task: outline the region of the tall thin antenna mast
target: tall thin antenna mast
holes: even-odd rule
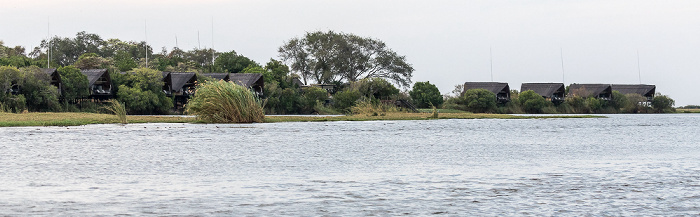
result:
[[[178,48],[179,47],[178,42],[177,34],[176,36],[175,34],[176,46],[174,47]]]
[[[198,49],[201,49],[200,37],[200,33],[198,29]]]
[[[564,68],[563,53],[563,48],[560,48],[560,56],[561,60],[562,76],[562,82],[565,83],[565,72]]]
[[[641,72],[640,63],[639,52],[637,49],[637,55],[638,65],[638,69],[639,83],[642,84],[641,77]]]
[[[213,68],[215,56],[214,43],[214,19],[212,15],[212,37],[211,35],[212,39],[212,48],[211,46],[212,52],[212,70]]]
[[[493,82],[493,63],[492,58],[493,60],[492,55],[492,49],[490,46],[490,68],[491,78],[491,82]]]
[[[50,28],[50,17],[48,17],[47,20],[47,38],[48,42],[47,49],[47,68],[50,68],[50,55],[51,45]]]
[[[147,30],[147,20],[145,20],[144,23],[145,40],[145,46],[144,44],[145,52],[146,64],[146,68],[148,68],[148,47]]]

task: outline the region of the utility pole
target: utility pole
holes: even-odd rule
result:
[[[639,84],[642,84],[641,77],[641,69],[640,64],[639,51],[637,50],[638,70]]]
[[[561,60],[562,76],[562,81],[565,85],[565,72],[564,68],[563,53],[563,48],[560,48],[560,56]]]
[[[492,54],[492,49],[490,46],[490,68],[491,82],[493,82],[493,63],[492,59],[493,61]]]

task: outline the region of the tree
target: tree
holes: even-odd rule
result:
[[[626,99],[624,106],[622,107],[624,112],[631,113],[646,113],[648,108],[647,102],[647,98],[639,94],[635,93],[631,93],[629,94],[623,95]],[[618,91],[614,91],[613,94],[616,92]]]
[[[651,105],[655,113],[665,113],[674,112],[674,108],[673,107],[675,104],[675,100],[672,99],[666,95],[663,95],[659,93],[657,93],[652,100]]]
[[[31,55],[38,56],[50,47],[51,49],[51,62],[57,63],[61,66],[65,66],[74,64],[82,54],[89,53],[95,53],[97,54],[101,53],[101,49],[105,46],[105,43],[98,34],[87,33],[84,31],[77,33],[75,38],[65,38],[55,37],[49,40],[42,40],[40,47],[35,47]]]
[[[119,79],[119,85],[117,95],[118,100],[125,103],[125,106],[129,114],[166,114],[173,106],[173,102],[171,98],[168,98],[162,90],[164,84],[162,80],[162,74],[158,71],[147,68],[139,68],[125,74],[122,78]]]
[[[497,102],[496,94],[484,89],[470,89],[465,91],[462,97],[467,109],[472,112],[479,113],[491,112],[496,108]]]
[[[137,67],[137,65],[130,53],[126,51],[121,50],[116,52],[115,56],[113,58],[115,67],[121,72],[129,71]]]
[[[518,94],[518,99],[521,104],[523,110],[524,110],[529,113],[542,113],[544,108],[547,106],[547,102],[543,97],[536,93],[532,90],[528,90]]]
[[[439,107],[443,102],[443,98],[438,89],[434,84],[430,84],[429,81],[424,82],[416,82],[413,87],[409,94],[418,108],[427,108],[431,106]]]
[[[18,84],[22,79],[22,75],[19,70],[15,67],[9,66],[0,66],[0,90],[2,94],[4,94],[12,88],[13,86]]]
[[[408,86],[411,82],[411,77],[414,70],[412,66],[406,62],[406,58],[386,47],[385,43],[379,40],[370,38],[364,38],[356,35],[343,33],[336,33],[332,31],[324,32],[319,31],[306,33],[305,38],[293,38],[278,49],[281,58],[285,61],[291,63],[291,70],[300,74],[306,84],[310,78],[320,83],[330,83],[343,81],[352,82],[367,78],[383,78],[391,80],[401,86]]]
[[[89,82],[86,75],[81,73],[80,69],[73,66],[66,66],[64,67],[60,67],[57,71],[59,72],[64,89],[63,96],[67,100],[71,100],[85,98],[89,95]]]
[[[379,100],[392,98],[397,95],[400,91],[389,82],[382,78],[367,78],[361,80],[350,83],[349,90],[357,91],[365,97],[373,99],[379,99]]]
[[[255,66],[260,66],[257,63],[244,56],[237,54],[235,51],[221,53],[214,62],[214,66],[217,68],[220,68],[230,73],[238,73],[242,71],[246,68],[252,65]]]
[[[77,68],[82,69],[101,69],[106,68],[111,64],[109,60],[105,59],[94,53],[85,53],[79,57],[77,62],[74,64]]]
[[[58,111],[60,107],[58,100],[58,91],[56,87],[50,84],[51,79],[48,74],[43,72],[36,66],[22,68],[20,71],[23,75],[24,80],[21,86],[21,94],[25,96],[27,108],[31,111],[39,111],[43,112],[54,111]]]

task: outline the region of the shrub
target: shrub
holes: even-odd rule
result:
[[[675,112],[675,110],[673,107],[675,103],[675,101],[669,97],[668,96],[657,93],[655,97],[652,100],[651,105],[655,113],[666,113]]]
[[[264,122],[264,117],[263,106],[261,101],[254,92],[245,87],[236,84],[232,82],[219,81],[215,82],[206,82],[197,86],[196,94],[189,102],[186,106],[188,113],[196,115],[199,118],[207,122],[224,123],[241,123]]]
[[[543,97],[536,93],[532,90],[528,90],[523,92],[518,95],[518,99],[521,104],[523,110],[528,113],[543,113],[543,109],[548,106],[547,105],[547,101]]]
[[[491,112],[495,110],[497,105],[496,98],[496,94],[484,89],[472,89],[465,91],[462,97],[466,106],[467,110],[472,112],[479,113]]]
[[[362,96],[362,95],[359,91],[347,90],[346,91],[342,91],[338,92],[334,95],[333,94],[334,106],[335,108],[341,111],[348,111],[349,108],[355,105],[355,104]]]
[[[117,100],[115,99],[111,99],[107,102],[111,103],[105,108],[108,110],[117,115],[119,119],[122,124],[126,124],[128,123],[127,119],[127,115],[125,107]]]
[[[409,93],[413,101],[418,108],[427,108],[431,106],[439,106],[443,104],[443,98],[439,91],[439,89],[434,85],[427,82],[417,82],[413,87],[413,88]]]

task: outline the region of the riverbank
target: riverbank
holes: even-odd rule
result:
[[[20,114],[12,113],[0,113],[0,127],[37,126],[75,126],[93,124],[110,124],[121,123],[116,115],[89,113],[24,113]],[[431,113],[387,113],[374,116],[370,115],[328,116],[265,116],[265,123],[292,122],[315,122],[338,121],[372,121],[395,120],[420,120],[435,119],[430,117]],[[440,113],[438,119],[526,119],[549,118],[595,118],[604,116],[582,115],[552,116],[521,116],[502,114],[484,114],[462,113]],[[195,118],[190,116],[128,116],[127,118],[129,123],[202,123]]]

